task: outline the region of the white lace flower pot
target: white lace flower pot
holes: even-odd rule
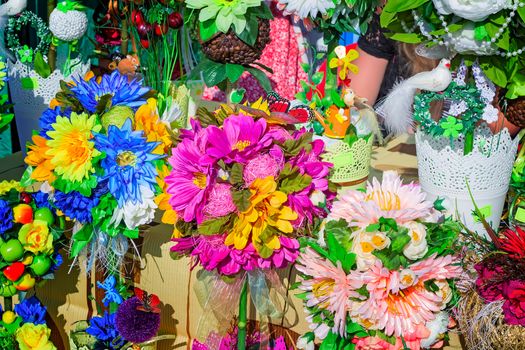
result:
[[[39,130],[39,118],[59,90],[61,80],[70,80],[70,76],[66,77],[59,70],[55,70],[48,78],[43,78],[28,66],[22,63],[18,60],[15,64],[8,63],[9,88],[14,106],[14,111],[21,148],[25,151],[26,142],[31,140],[33,130]],[[90,69],[90,62],[78,65],[71,76],[84,76]]]
[[[477,217],[473,214],[474,204],[469,193],[469,187],[476,204],[493,228],[498,229],[512,171],[514,161],[519,141],[518,138],[512,139],[507,129],[493,136],[488,128],[479,128],[475,134],[473,151],[467,155],[463,155],[463,136],[455,141],[452,146],[448,138],[436,138],[418,130],[416,134],[416,141],[418,164],[419,180],[423,189],[427,193],[429,200],[444,199],[443,204],[449,214],[460,220],[471,230],[488,238],[488,235]]]
[[[370,136],[367,140],[363,138],[359,139],[350,146],[345,141],[330,139],[325,137],[321,138],[325,141],[326,147],[325,152],[322,156],[323,160],[334,164],[330,179],[332,182],[342,185],[341,190],[351,188],[355,189],[360,188],[364,188],[370,172],[372,149],[374,137]]]

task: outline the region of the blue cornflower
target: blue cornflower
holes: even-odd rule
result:
[[[101,341],[111,342],[119,336],[118,332],[115,325],[115,314],[109,314],[106,310],[102,316],[96,316],[92,318],[90,322],[90,326],[86,330],[86,332]]]
[[[31,194],[35,202],[37,208],[48,207],[46,208],[53,209],[51,204],[49,200],[49,194],[41,191],[39,191]]]
[[[63,263],[63,258],[61,254],[60,253],[56,253],[54,257],[53,256],[54,263],[50,268],[49,273],[52,273],[56,271]]]
[[[93,221],[91,210],[99,204],[101,196],[108,192],[107,181],[101,181],[93,191],[91,196],[87,197],[76,191],[72,191],[67,194],[58,190],[55,190],[54,197],[54,204],[56,208],[63,212],[66,216],[83,224],[90,223]]]
[[[32,323],[36,325],[45,324],[46,309],[35,296],[25,299],[14,307],[15,313],[19,315],[22,319],[24,323]]]
[[[0,199],[0,235],[2,235],[13,227],[13,214],[12,210],[7,201]]]
[[[145,186],[149,188],[153,191],[156,183],[157,172],[155,167],[153,161],[163,156],[151,153],[157,146],[159,142],[148,142],[142,131],[132,131],[132,121],[129,118],[120,129],[113,125],[109,126],[107,135],[99,134],[95,134],[95,145],[98,150],[106,155],[100,164],[104,170],[104,174],[100,179],[109,181],[108,185],[110,193],[114,196],[118,203],[121,208],[125,202],[130,201],[134,203],[141,203],[142,201],[140,186]]]
[[[51,139],[47,134],[47,132],[53,130],[52,123],[53,125],[56,121],[57,116],[61,116],[70,117],[72,112],[70,108],[68,108],[61,112],[61,108],[57,106],[54,109],[48,108],[44,111],[40,117],[39,122],[40,129],[39,135],[47,139]]]
[[[76,85],[70,89],[75,95],[76,98],[80,101],[84,108],[93,113],[95,111],[101,97],[108,94],[112,95],[111,106],[122,105],[137,109],[147,101],[144,97],[150,90],[150,88],[142,86],[142,81],[137,79],[129,80],[127,76],[119,73],[117,69],[110,75],[104,75],[101,79],[100,83],[94,78],[87,81],[82,79],[73,79]]]
[[[97,280],[97,286],[105,291],[105,295],[102,301],[106,307],[112,302],[118,304],[122,303],[123,299],[122,297],[116,288],[116,284],[117,284],[115,276],[111,275],[102,283]]]

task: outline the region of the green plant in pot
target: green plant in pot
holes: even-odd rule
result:
[[[194,75],[201,73],[207,86],[223,85],[227,82],[234,84],[240,77],[244,71],[250,72],[261,84],[267,90],[271,89],[270,82],[264,73],[259,68],[270,71],[268,68],[254,62],[259,59],[265,46],[270,42],[270,25],[269,20],[273,18],[271,11],[262,0],[186,0],[185,4],[190,9],[197,10],[199,40],[205,57],[193,71]]]

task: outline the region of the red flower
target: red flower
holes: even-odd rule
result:
[[[503,255],[496,255],[481,262],[475,265],[475,268],[478,273],[478,277],[476,281],[476,285],[479,295],[484,299],[489,302],[503,299],[502,291],[506,282],[504,277],[505,273],[505,270],[500,262],[507,257]]]
[[[510,257],[514,259],[525,259],[525,231],[518,227],[516,227],[515,231],[508,229],[503,232],[504,237],[499,239],[501,249],[509,254]]]
[[[511,280],[503,289],[503,294],[506,300],[503,306],[503,310],[506,322],[511,325],[516,325],[525,326],[525,281]]]

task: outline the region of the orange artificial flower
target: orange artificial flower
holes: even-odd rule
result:
[[[51,182],[55,180],[54,170],[54,166],[51,161],[52,156],[47,154],[47,151],[50,149],[47,143],[48,140],[43,137],[39,135],[33,135],[32,138],[33,144],[29,146],[29,151],[25,159],[25,163],[35,168],[31,174],[31,178],[37,181],[43,182],[46,181]]]
[[[143,130],[148,142],[160,142],[160,144],[154,149],[152,153],[159,154],[168,154],[173,146],[172,140],[166,124],[160,120],[157,108],[157,100],[151,97],[147,102],[138,109],[135,115],[134,124],[136,130]]]

